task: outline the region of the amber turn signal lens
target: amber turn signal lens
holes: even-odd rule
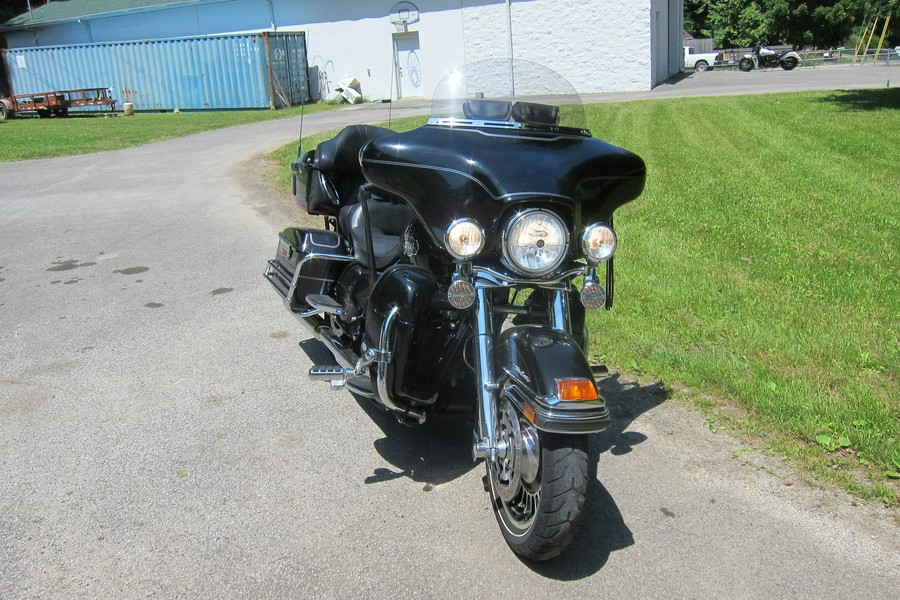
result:
[[[558,391],[558,398],[562,401],[591,401],[599,398],[595,385],[590,379],[576,378],[571,378],[567,379],[556,379]]]

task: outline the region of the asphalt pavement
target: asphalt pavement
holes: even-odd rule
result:
[[[411,430],[326,384],[308,382],[305,373],[323,347],[308,340],[261,274],[276,245],[276,232],[294,218],[288,203],[261,185],[258,156],[297,137],[300,121],[291,119],[221,130],[117,152],[0,165],[0,598],[467,598],[494,595],[517,597],[742,598],[895,598],[900,587],[900,539],[895,512],[806,484],[789,467],[705,426],[701,415],[668,399],[660,385],[615,374],[601,384],[615,417],[610,431],[591,436],[592,476],[585,526],[568,554],[549,565],[526,565],[505,547],[482,488],[483,467],[470,459],[471,430],[465,425],[437,421]],[[675,90],[750,93],[778,91],[827,68],[792,72],[698,73],[636,97],[664,97]],[[306,117],[304,134],[411,113],[400,104],[356,107]],[[900,69],[837,67],[828,89],[876,87]]]

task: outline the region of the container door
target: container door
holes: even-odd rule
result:
[[[397,85],[397,98],[422,97],[422,70],[419,60],[419,52],[420,48],[418,31],[406,33],[394,34],[395,66],[395,73]]]

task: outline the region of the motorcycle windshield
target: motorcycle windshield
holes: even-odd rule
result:
[[[487,231],[499,231],[511,214],[523,207],[545,207],[556,211],[570,226],[574,240],[586,223],[608,221],[616,208],[636,198],[644,187],[645,163],[634,154],[590,136],[580,98],[571,84],[553,71],[528,61],[482,61],[457,69],[445,77],[435,90],[429,124],[411,131],[381,136],[366,145],[359,156],[365,179],[378,188],[405,201],[428,230],[436,247],[444,247],[444,233],[453,221],[463,217],[477,220]]]
[[[473,63],[457,68],[443,78],[434,91],[429,125],[454,125],[467,124],[482,127],[558,131],[588,135],[584,110],[579,96],[572,85],[560,75],[544,66],[525,60],[497,60],[493,59]]]

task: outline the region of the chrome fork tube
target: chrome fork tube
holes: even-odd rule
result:
[[[475,324],[474,336],[477,377],[478,409],[478,433],[473,452],[475,459],[482,458],[492,462],[497,459],[497,441],[496,437],[497,421],[497,391],[498,387],[495,376],[493,349],[494,343],[494,331],[492,314],[491,289],[476,288],[476,304],[474,308]]]
[[[569,306],[569,293],[565,290],[553,290],[550,300],[550,323],[552,328],[571,334],[571,326]]]

